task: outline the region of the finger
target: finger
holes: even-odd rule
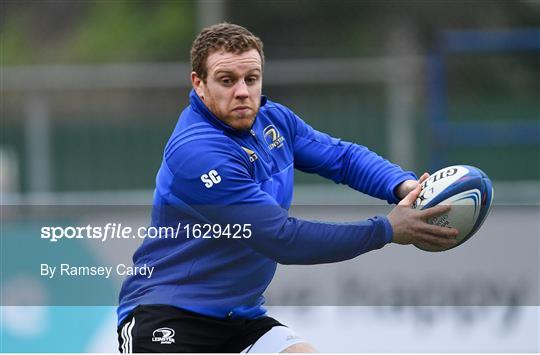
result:
[[[450,211],[451,209],[451,205],[438,205],[433,207],[432,207],[422,210],[422,218],[426,220],[430,218],[436,217],[446,213]]]
[[[426,241],[422,241],[414,244],[416,246],[420,248],[421,249],[429,251],[442,251],[450,248],[453,245],[447,246],[440,246],[440,243],[434,243]]]
[[[424,172],[418,181],[421,184],[422,183],[429,178],[430,174],[426,172],[425,173]]]
[[[422,235],[421,239],[421,243],[424,244],[429,244],[435,247],[440,248],[448,248],[456,245],[457,243],[456,239],[442,238],[438,237],[425,234],[427,235]]]
[[[402,199],[398,205],[401,206],[405,206],[410,207],[416,200],[421,191],[421,187],[420,184],[416,184],[418,185],[412,190]]]
[[[428,224],[426,224],[425,229],[426,233],[427,233],[435,237],[450,239],[456,239],[456,238],[459,234],[458,230],[454,228],[442,227],[434,225]]]

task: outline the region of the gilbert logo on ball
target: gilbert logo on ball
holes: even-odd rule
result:
[[[424,209],[439,205],[453,205],[452,209],[447,213],[429,220],[429,223],[441,226],[458,229],[457,244],[453,248],[465,242],[477,232],[489,213],[493,199],[493,190],[492,183],[487,175],[479,169],[471,166],[463,165],[457,165],[444,168],[432,174],[427,180],[422,183],[422,191],[412,207]],[[441,251],[449,249],[437,249],[432,246],[416,245],[420,249],[428,251]]]

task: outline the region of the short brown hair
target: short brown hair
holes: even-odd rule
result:
[[[228,52],[241,54],[252,49],[256,49],[261,57],[262,64],[264,65],[264,61],[263,44],[261,40],[244,27],[237,25],[224,22],[219,24],[204,28],[198,35],[194,41],[191,50],[191,59],[192,71],[196,73],[202,80],[206,80],[207,74],[206,62],[209,55],[218,50],[223,49]]]

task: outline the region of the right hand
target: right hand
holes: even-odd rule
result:
[[[458,230],[454,228],[441,227],[427,223],[429,219],[443,214],[447,212],[452,208],[448,205],[439,205],[423,210],[418,210],[411,208],[421,191],[420,182],[387,216],[393,230],[393,242],[399,244],[414,244],[420,246],[425,246],[437,249],[446,249],[456,245],[456,238],[458,234]]]

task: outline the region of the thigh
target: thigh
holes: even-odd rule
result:
[[[271,317],[263,317],[256,319],[247,321],[245,326],[241,333],[231,340],[222,352],[250,353],[254,352],[258,353],[262,352],[267,353],[277,353],[286,350],[287,348],[296,344],[305,343],[303,339],[295,334],[293,330],[283,325]]]
[[[121,353],[142,352],[168,353],[179,352],[188,352],[192,353],[203,352],[218,352],[222,344],[232,337],[239,327],[239,323],[232,323],[199,315],[170,306],[162,305],[144,305],[136,308],[122,323],[118,329],[119,349]]]
[[[317,353],[317,350],[311,346],[311,344],[305,342],[301,342],[301,343],[294,344],[290,346],[289,346],[282,351],[280,352],[285,353]]]

